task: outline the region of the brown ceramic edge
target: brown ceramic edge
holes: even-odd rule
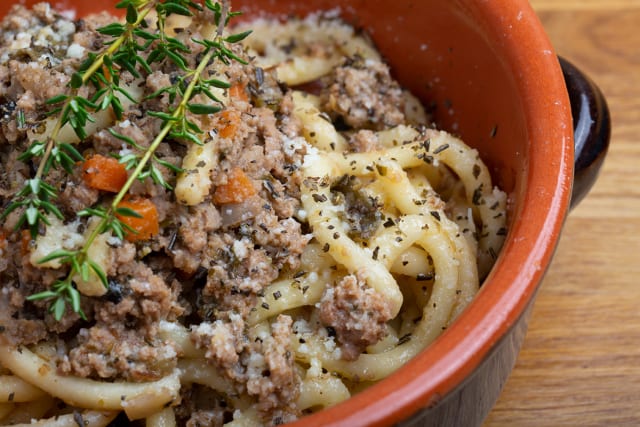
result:
[[[515,322],[467,377],[436,404],[421,409],[406,420],[398,423],[397,427],[424,427],[459,426],[468,427],[481,425],[495,404],[512,370],[525,337],[531,312],[536,298],[535,294],[527,303],[523,311]]]
[[[552,47],[537,17],[530,6],[518,9],[524,2],[484,2],[476,0],[483,8],[487,22],[500,22],[504,16],[514,20],[511,32],[507,35],[500,33],[508,23],[492,27],[493,37],[500,39],[504,49],[517,53],[506,60],[516,79],[518,89],[522,92],[523,106],[528,118],[528,132],[530,140],[542,142],[544,147],[532,146],[528,155],[531,161],[525,186],[529,188],[516,213],[504,248],[492,272],[485,283],[485,288],[451,328],[440,337],[435,344],[426,349],[389,378],[334,407],[303,418],[293,425],[370,426],[383,426],[405,419],[423,407],[438,404],[438,400],[458,387],[485,359],[518,320],[533,297],[556,248],[563,223],[568,212],[573,176],[573,143],[572,122],[568,96],[559,63]],[[525,75],[519,74],[522,69],[531,70]],[[543,90],[541,90],[541,76],[545,76]],[[545,124],[533,118],[546,118]],[[532,27],[541,29],[536,32],[531,32]],[[370,403],[375,400],[375,409]]]

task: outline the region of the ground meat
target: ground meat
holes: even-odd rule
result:
[[[64,188],[60,194],[59,199],[60,207],[62,207],[67,214],[71,215],[71,214],[92,206],[99,200],[99,190],[87,186],[82,176],[81,165],[75,165],[76,172],[65,184]]]
[[[93,14],[85,18],[78,20],[74,23],[76,27],[76,31],[73,36],[73,43],[78,45],[89,51],[97,51],[103,47],[105,37],[98,32],[97,29],[113,22],[113,16],[106,12],[102,12],[97,14]]]
[[[112,281],[109,292],[100,300],[94,300],[94,317],[96,324],[91,327],[81,329],[76,342],[59,365],[62,372],[81,376],[103,378],[123,378],[136,381],[149,381],[170,373],[176,363],[176,353],[171,343],[157,340],[157,322],[162,319],[171,319],[181,315],[183,311],[176,301],[176,295],[179,290],[170,288],[161,277],[153,273],[147,265],[139,262],[130,262],[132,245],[128,244],[116,252],[117,270],[120,276],[131,277],[129,281],[121,283]]]
[[[224,424],[224,419],[222,411],[200,410],[191,413],[189,418],[185,425],[187,427],[197,427],[208,426],[212,427],[221,426]]]
[[[88,329],[81,329],[77,337],[78,345],[71,349],[68,356],[58,365],[61,372],[74,374],[82,377],[99,378],[105,378],[122,377],[122,372],[126,373],[125,379],[136,381],[151,381],[156,380],[170,373],[176,365],[176,352],[172,344],[160,341],[150,342],[134,330],[128,330],[115,324],[111,327],[107,326],[95,327]]]
[[[381,62],[359,58],[351,58],[342,66],[334,69],[327,84],[329,90],[321,95],[323,109],[335,118],[340,118],[347,125],[353,128],[365,128],[380,130],[403,123],[404,119],[402,90],[398,84],[390,75],[388,66]]]
[[[23,138],[27,130],[31,128],[37,135],[43,118],[41,114],[48,110],[44,103],[48,98],[63,93],[73,71],[69,64],[77,63],[77,58],[67,59],[75,28],[74,23],[58,14],[46,3],[36,4],[31,11],[20,5],[15,5],[0,25],[0,98],[3,107],[12,106],[0,119],[0,139],[13,143]],[[19,126],[16,119],[19,115],[23,118]]]
[[[0,25],[0,64],[9,59],[35,59],[40,57],[55,64],[60,62],[65,56],[76,26],[69,20],[62,17],[53,11],[48,3],[38,3],[30,10],[19,4],[14,5]]]
[[[295,413],[295,407],[294,403],[299,393],[298,385],[300,380],[294,366],[292,354],[290,350],[290,343],[292,331],[292,320],[290,316],[280,315],[271,325],[271,335],[254,345],[249,355],[249,379],[247,383],[247,390],[249,394],[258,396],[257,410],[265,412],[276,408],[282,410]],[[260,351],[263,355],[263,360],[256,360],[256,355]],[[283,402],[288,402],[286,406],[283,407]]]
[[[18,101],[18,105],[25,110],[30,110],[36,106],[41,105],[48,99],[65,92],[66,86],[70,79],[68,76],[61,72],[44,68],[37,62],[30,62],[26,64],[20,63],[16,61],[10,61],[9,65],[12,75],[22,87],[25,92]],[[33,100],[25,101],[26,98],[31,98]]]
[[[355,360],[366,347],[379,341],[386,333],[386,322],[391,319],[391,310],[384,297],[366,284],[361,275],[347,275],[335,286],[326,290],[320,304],[320,319],[325,325],[334,329],[338,341],[341,345],[343,358],[347,360]]]
[[[2,151],[3,147],[5,150],[9,144],[2,146],[0,144],[0,160],[3,165],[11,165],[11,167],[4,168],[0,175],[0,196],[5,197],[13,195],[16,189],[12,187],[23,185],[24,182],[29,172],[29,167],[25,164],[17,160],[18,154],[14,150],[7,153]]]
[[[120,153],[121,151],[132,150],[125,142],[115,136],[110,132],[106,130],[102,130],[93,135],[92,140],[95,153],[104,155],[108,155],[112,153]],[[153,129],[148,126],[143,126],[140,122],[135,123],[130,121],[125,120],[113,129],[115,132],[133,140],[137,144],[141,146],[147,146],[153,137]]]
[[[201,252],[205,247],[208,240],[208,233],[218,229],[221,225],[221,217],[217,210],[212,206],[199,205],[190,209],[187,215],[179,217],[180,222],[179,235],[183,243],[193,251]]]
[[[174,318],[182,314],[182,309],[177,305],[175,292],[168,286],[162,276],[156,273],[145,263],[139,261],[120,265],[118,269],[118,276],[130,278],[125,282],[136,304],[132,307],[128,307],[125,311],[113,310],[111,304],[104,304],[101,310],[97,310],[96,317],[106,323],[113,321],[122,321],[123,316],[129,317],[134,320],[137,327],[155,328],[149,332],[155,331],[156,323],[161,320]]]
[[[292,328],[292,318],[281,314],[271,325],[271,335],[246,336],[244,322],[240,316],[231,314],[228,321],[218,320],[212,324],[204,323],[193,330],[192,338],[197,347],[206,349],[206,356],[218,369],[222,374],[234,384],[238,392],[244,392],[257,397],[256,409],[264,414],[270,414],[270,418],[292,421],[298,414],[294,403],[299,393],[300,379],[296,370],[290,347]]]
[[[254,306],[256,296],[270,283],[277,278],[279,273],[277,267],[271,263],[271,259],[263,248],[250,250],[253,245],[248,237],[235,237],[229,233],[210,240],[208,249],[211,254],[212,259],[208,273],[206,285],[203,290],[203,295],[206,300],[214,299],[216,308],[217,316],[226,311],[231,311],[247,315]]]
[[[364,152],[375,151],[381,149],[376,133],[370,130],[360,130],[352,135],[349,140],[349,145],[353,151],[358,152]]]
[[[224,424],[233,420],[233,408],[231,408],[225,396],[220,395],[214,392],[211,389],[195,384],[188,386],[183,386],[181,392],[181,405],[176,408],[176,417],[181,422],[177,425],[183,425],[187,427],[222,427]]]
[[[39,320],[24,318],[15,319],[12,315],[16,312],[15,307],[24,305],[24,295],[17,291],[16,292],[15,283],[8,283],[9,287],[4,287],[0,293],[0,326],[2,329],[2,337],[9,343],[15,345],[22,343],[37,343],[47,337],[47,331],[44,323]]]
[[[203,322],[192,330],[192,338],[197,347],[206,349],[205,356],[219,366],[224,370],[231,370],[239,361],[239,353],[244,347],[243,337],[244,329],[244,321],[242,317],[236,314],[230,314],[228,321],[218,320],[212,323]]]

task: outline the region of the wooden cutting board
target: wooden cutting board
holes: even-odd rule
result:
[[[531,0],[557,51],[584,71],[600,86],[608,101],[612,117],[612,136],[610,150],[598,180],[591,192],[569,215],[555,258],[538,294],[526,339],[515,368],[484,427],[513,426],[640,426],[640,0]]]

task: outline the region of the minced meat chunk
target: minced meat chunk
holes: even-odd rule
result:
[[[194,329],[191,336],[197,347],[206,350],[205,357],[216,367],[218,372],[232,383],[239,393],[245,391],[248,395],[257,397],[256,409],[263,414],[270,414],[270,418],[276,417],[281,420],[294,420],[298,413],[295,407],[295,402],[299,393],[300,380],[290,346],[292,331],[292,320],[290,316],[279,315],[271,325],[271,335],[259,334],[255,335],[246,331],[244,321],[240,316],[232,314],[227,321],[217,320],[212,323],[203,323]]]
[[[325,325],[334,329],[338,341],[341,345],[342,355],[345,360],[355,360],[367,346],[374,344],[384,337],[386,333],[385,323],[391,319],[391,310],[384,297],[366,283],[359,274],[346,276],[335,286],[326,290],[320,302],[320,319]]]
[[[176,364],[176,351],[172,344],[159,341],[149,343],[135,331],[116,326],[112,327],[103,326],[86,329],[82,329],[78,335],[78,340],[80,344],[71,350],[67,359],[58,366],[62,372],[71,373],[82,377],[109,378],[119,376],[123,372],[127,373],[125,378],[136,382],[156,380],[171,373]]]
[[[404,103],[401,87],[390,75],[389,67],[381,62],[359,58],[350,58],[341,66],[334,69],[328,79],[328,90],[321,95],[322,107],[332,118],[340,119],[351,128],[362,128],[380,130],[398,125],[404,122],[405,118],[403,111]]]

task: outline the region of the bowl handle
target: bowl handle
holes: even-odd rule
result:
[[[610,115],[606,99],[596,84],[565,58],[559,57],[570,100],[573,120],[575,147],[575,160],[574,179],[571,200],[571,208],[575,207],[587,194],[595,182],[604,160],[609,146],[611,128]]]

